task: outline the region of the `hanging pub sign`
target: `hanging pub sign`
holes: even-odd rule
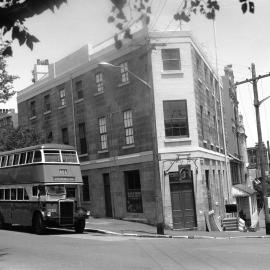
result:
[[[193,177],[191,169],[191,166],[189,165],[179,165],[178,167],[179,177],[179,181],[182,182],[192,182],[192,177]]]

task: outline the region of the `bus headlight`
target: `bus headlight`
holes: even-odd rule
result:
[[[47,217],[51,217],[51,212],[49,211],[46,213]]]

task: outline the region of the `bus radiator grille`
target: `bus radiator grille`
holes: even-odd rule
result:
[[[67,201],[60,201],[60,225],[72,225],[73,223],[73,211],[74,207],[73,202]]]

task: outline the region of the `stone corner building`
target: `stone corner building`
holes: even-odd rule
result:
[[[168,226],[176,228],[192,228],[205,229],[205,213],[212,209],[220,219],[225,216],[224,204],[230,199],[230,173],[226,166],[223,131],[223,124],[220,95],[221,85],[211,66],[201,51],[189,32],[150,32],[142,30],[134,34],[133,40],[125,41],[121,49],[116,50],[113,42],[106,42],[96,47],[85,46],[64,58],[52,64],[39,60],[35,68],[35,78],[41,78],[32,85],[18,93],[18,103],[19,125],[34,128],[42,133],[46,141],[75,145],[80,158],[84,185],[82,191],[83,204],[97,217],[106,217],[136,219],[155,224],[160,213],[156,213],[158,202],[156,198],[162,199],[164,221]],[[108,62],[118,67],[99,65],[102,61]]]

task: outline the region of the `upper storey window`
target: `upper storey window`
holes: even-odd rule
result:
[[[36,102],[35,101],[31,101],[30,104],[30,117],[32,117],[36,116]]]
[[[124,62],[120,64],[121,80],[122,83],[127,83],[129,82],[128,69],[128,63],[126,62]]]
[[[76,91],[77,95],[77,98],[78,100],[83,99],[83,87],[81,79],[79,82],[78,80],[75,84]]]
[[[180,50],[177,48],[175,49],[163,49],[161,50],[162,54],[163,68],[164,71],[175,70],[181,70],[180,54]]]
[[[188,121],[186,100],[171,100],[169,101],[163,101],[164,116],[165,132],[166,137],[188,137],[189,135]]]
[[[101,72],[98,72],[95,76],[96,78],[97,92],[100,93],[104,91],[104,89],[103,76]]]

